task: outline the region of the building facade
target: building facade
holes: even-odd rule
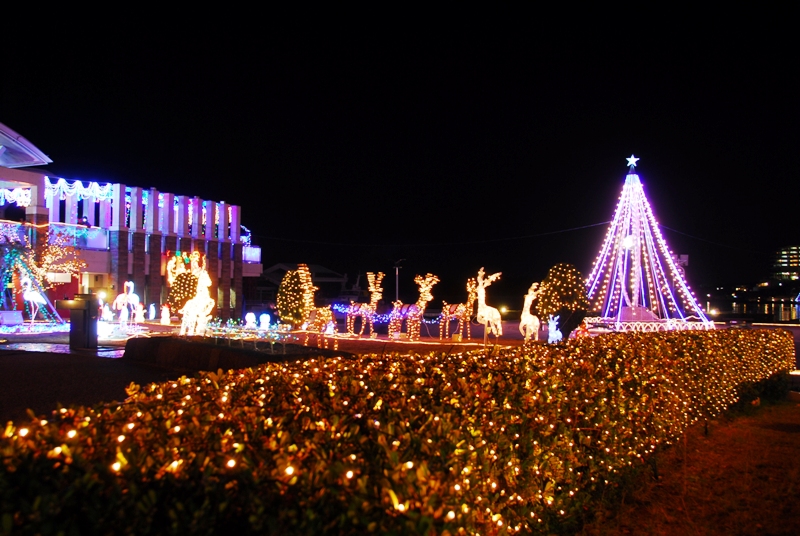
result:
[[[224,319],[243,317],[243,278],[260,276],[261,268],[260,248],[250,245],[249,233],[242,234],[240,207],[232,204],[119,183],[88,183],[49,176],[44,169],[28,167],[45,165],[52,162],[29,142],[0,123],[0,209],[5,217],[9,205],[24,208],[24,218],[15,221],[3,218],[0,222],[3,232],[27,235],[31,243],[52,239],[54,233],[78,250],[87,267],[78,281],[59,281],[59,274],[51,274],[55,281],[63,283],[57,290],[59,298],[77,293],[105,293],[110,297],[123,292],[125,281],[133,281],[135,290],[146,307],[165,303],[168,291],[165,272],[167,260],[177,252],[199,252],[205,255],[207,269],[212,278],[211,296],[218,302],[214,314]]]

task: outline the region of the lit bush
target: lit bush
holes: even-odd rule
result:
[[[725,331],[610,335],[553,346],[532,344],[488,358],[483,353],[373,356],[274,364],[224,374],[200,373],[199,377],[129,389],[130,398],[119,407],[61,408],[50,419],[8,426],[0,440],[0,512],[3,532],[203,533],[227,532],[254,533],[457,533],[551,532],[575,526],[602,486],[615,485],[630,468],[646,459],[658,446],[676,440],[690,425],[713,417],[735,402],[738,386],[784,374],[794,366],[794,343],[787,331]]]

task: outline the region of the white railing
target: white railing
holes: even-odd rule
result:
[[[245,245],[243,248],[243,262],[250,263],[261,264],[261,248],[258,246],[249,246]]]
[[[108,249],[109,243],[108,230],[97,227],[89,227],[80,225],[50,222],[50,228],[54,233],[66,238],[65,244],[84,249],[104,250]],[[52,236],[51,243],[57,238]]]

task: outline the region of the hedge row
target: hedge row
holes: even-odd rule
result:
[[[553,532],[572,528],[605,485],[615,485],[630,467],[643,461],[660,445],[676,440],[690,424],[715,416],[737,400],[737,390],[786,373],[795,364],[792,335],[784,331],[723,330],[711,332],[613,334],[554,345],[533,344],[487,357],[484,353],[368,356],[269,365],[145,386],[130,385],[128,400],[122,405],[60,408],[49,418],[8,425],[0,438],[0,509],[2,533],[126,534],[201,533],[289,533],[474,534]]]

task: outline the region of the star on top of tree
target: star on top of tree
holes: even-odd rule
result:
[[[640,158],[636,158],[632,153],[631,157],[627,158],[626,158],[628,162],[628,166],[632,168],[635,167],[636,167],[636,163],[639,159]]]

